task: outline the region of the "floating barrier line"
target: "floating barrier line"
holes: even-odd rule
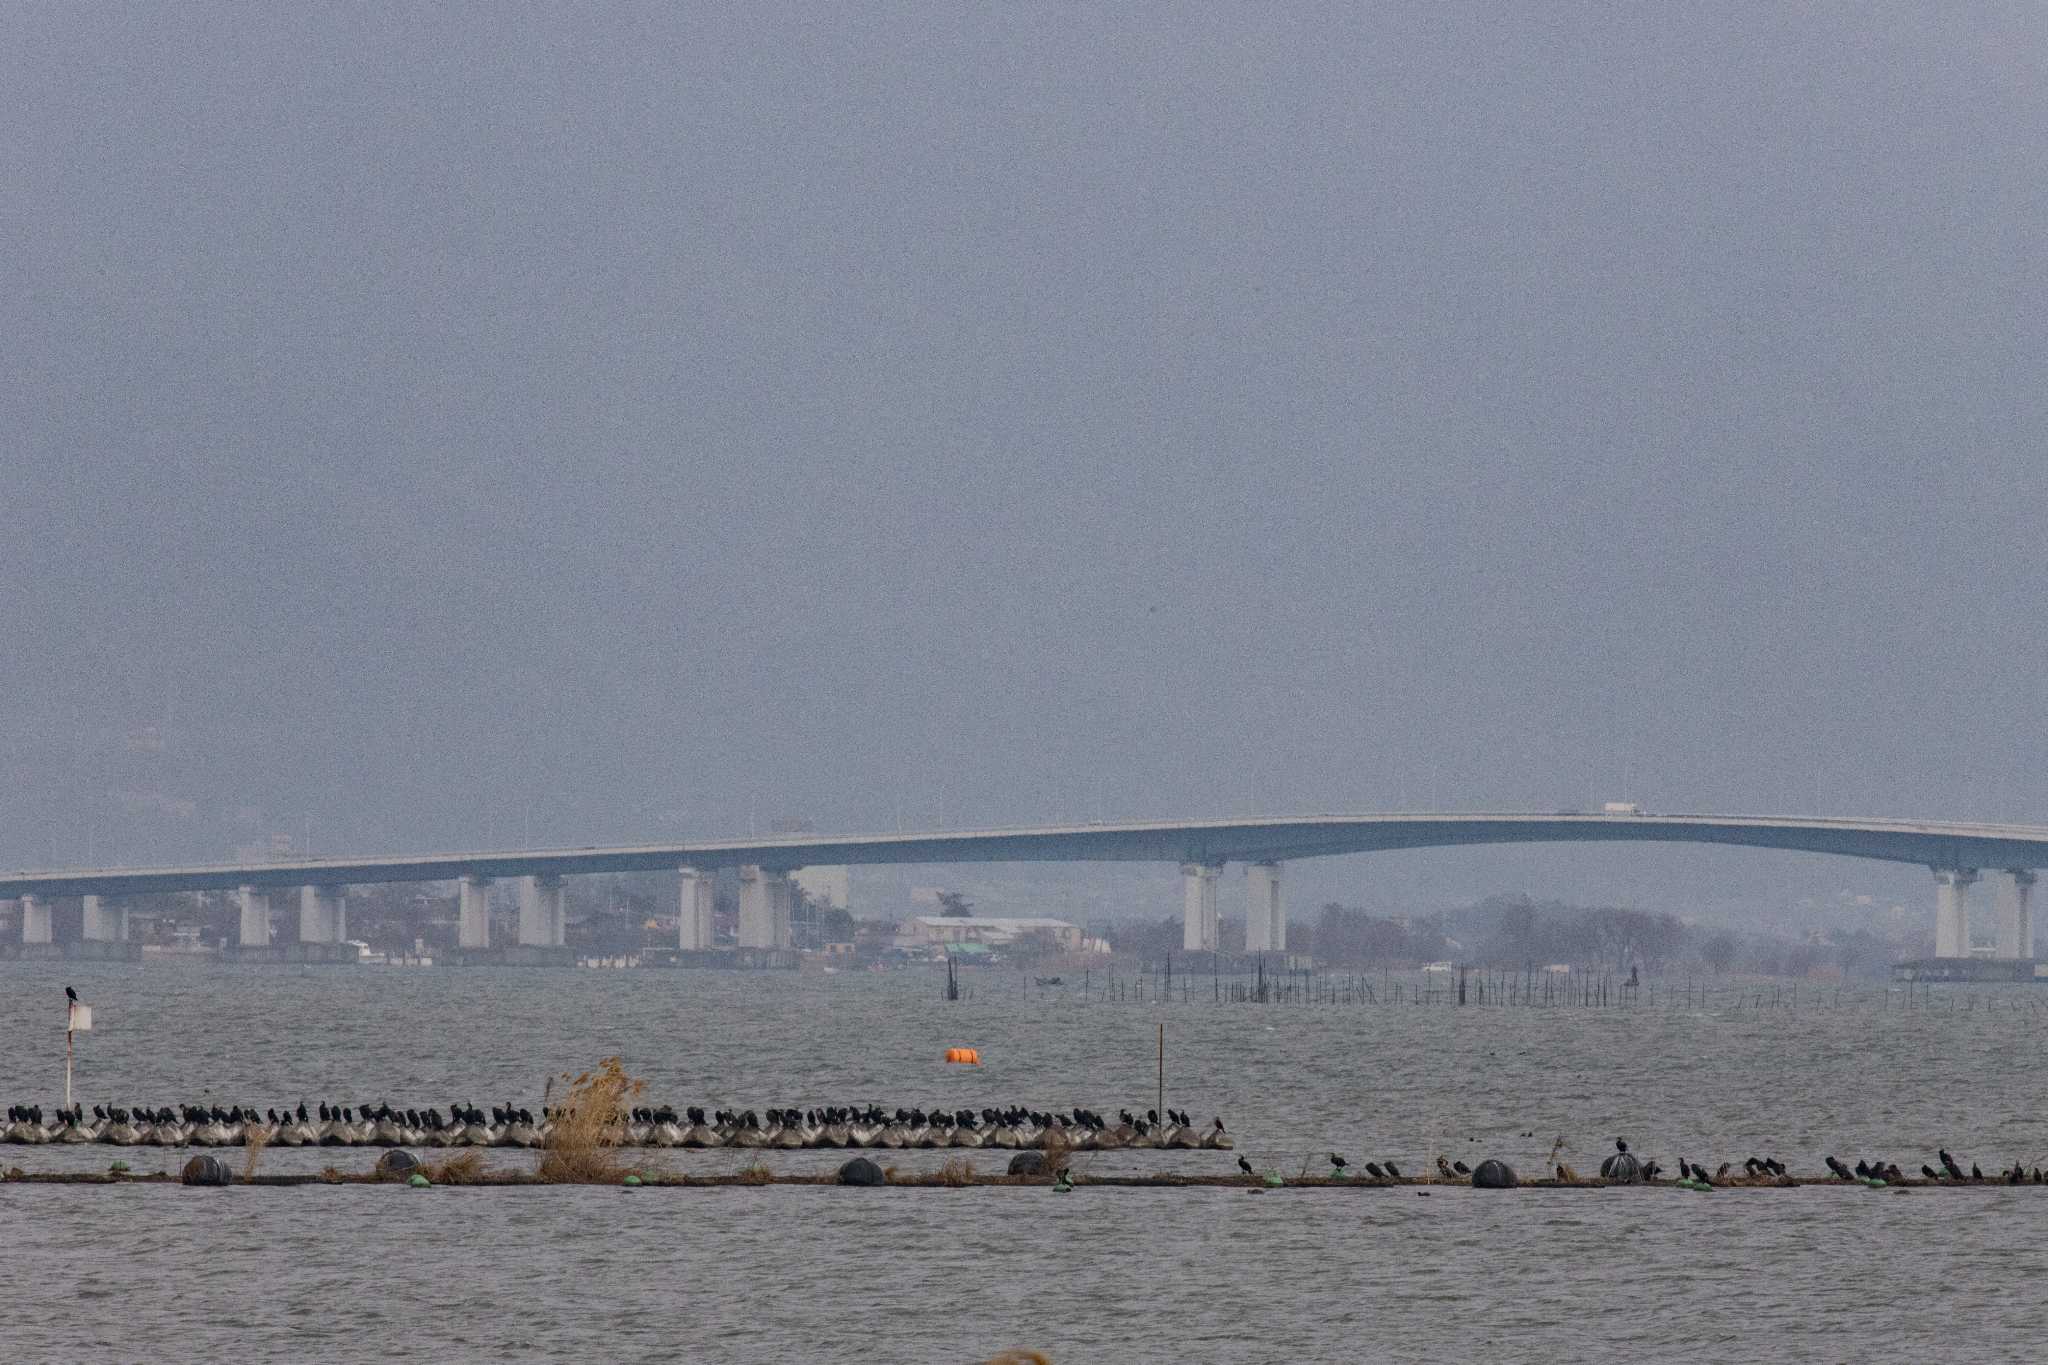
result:
[[[1071,1175],[1066,1183],[1049,1176],[907,1172],[890,1172],[884,1187],[906,1189],[977,1187],[1053,1188],[1060,1182],[1077,1192],[1091,1189],[1212,1188],[1264,1193],[1275,1187],[1290,1191],[1414,1192],[1470,1188],[1469,1182],[1425,1177],[1388,1181],[1318,1177],[1289,1178],[1282,1188],[1269,1186],[1264,1177],[1174,1174],[1132,1175]],[[2011,1185],[2003,1181],[1933,1181],[1917,1179],[1874,1185],[1831,1177],[1786,1177],[1769,1182],[1716,1184],[1714,1193],[1820,1188],[1866,1193],[1929,1190],[1985,1190],[2024,1188],[2048,1190],[2048,1186]],[[641,1188],[719,1189],[760,1185],[841,1187],[836,1172],[803,1174],[755,1172],[713,1175],[634,1171]],[[15,1167],[0,1174],[0,1183],[80,1185],[177,1184],[177,1173],[25,1172]],[[270,1187],[347,1184],[405,1184],[405,1176],[331,1171],[319,1173],[235,1176],[233,1184]],[[1513,1189],[1542,1191],[1620,1189],[1679,1191],[1687,1187],[1674,1180],[1615,1182],[1592,1179],[1569,1182],[1547,1178],[1521,1180]],[[526,1172],[486,1171],[455,1182],[465,1187],[518,1188],[560,1184]]]

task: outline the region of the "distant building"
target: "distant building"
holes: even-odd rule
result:
[[[961,917],[925,915],[914,917],[904,922],[899,938],[901,946],[913,948],[949,945],[978,945],[990,948],[1007,946],[1035,934],[1046,934],[1064,951],[1075,951],[1084,947],[1081,927],[1064,920],[1034,917],[1005,918]]]

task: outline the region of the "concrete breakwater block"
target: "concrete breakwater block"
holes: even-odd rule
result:
[[[381,1155],[375,1167],[379,1178],[402,1179],[420,1170],[422,1163],[413,1153],[402,1149],[392,1149]]]
[[[181,1182],[186,1185],[201,1186],[226,1186],[232,1182],[232,1172],[228,1165],[219,1158],[211,1155],[199,1155],[191,1158],[184,1166],[181,1173]]]
[[[1011,1176],[1042,1176],[1051,1174],[1044,1153],[1034,1150],[1024,1150],[1018,1152],[1012,1157],[1008,1166],[1007,1174]]]
[[[886,1175],[876,1163],[864,1157],[856,1157],[842,1164],[837,1173],[837,1180],[840,1185],[879,1186],[886,1184]]]
[[[1515,1188],[1518,1183],[1516,1172],[1505,1163],[1494,1159],[1483,1160],[1474,1170],[1471,1179],[1471,1187],[1485,1189],[1504,1189]]]

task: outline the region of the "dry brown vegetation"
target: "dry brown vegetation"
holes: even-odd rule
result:
[[[597,1067],[572,1077],[562,1076],[566,1094],[555,1108],[553,1125],[544,1144],[538,1171],[539,1179],[551,1183],[617,1183],[629,1171],[616,1160],[617,1145],[632,1103],[645,1092],[646,1082],[625,1075],[621,1057],[605,1058]],[[555,1086],[551,1080],[546,1092],[552,1096]]]
[[[774,1178],[771,1169],[763,1162],[757,1159],[739,1170],[733,1178],[739,1183],[756,1185],[769,1183]]]
[[[256,1174],[264,1150],[268,1144],[268,1134],[259,1128],[245,1137],[245,1159],[242,1174],[243,1181],[251,1180]]]
[[[1067,1165],[1072,1148],[1059,1128],[1048,1128],[1041,1137],[1038,1149],[1043,1157],[1047,1176],[1056,1178],[1060,1170]]]
[[[972,1159],[956,1158],[944,1162],[938,1173],[938,1182],[951,1187],[964,1187],[974,1183],[976,1171]]]
[[[482,1152],[475,1149],[468,1149],[437,1164],[422,1164],[421,1171],[434,1184],[456,1185],[477,1183],[485,1173],[485,1160]]]

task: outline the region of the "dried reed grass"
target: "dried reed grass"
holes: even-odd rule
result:
[[[941,1166],[937,1174],[938,1183],[951,1187],[963,1187],[973,1184],[976,1172],[972,1159],[956,1158],[947,1161]]]
[[[245,1157],[242,1173],[242,1180],[247,1181],[255,1176],[263,1153],[269,1142],[269,1134],[259,1129],[245,1136]]]
[[[485,1173],[485,1160],[482,1152],[469,1148],[437,1164],[423,1164],[422,1171],[435,1185],[457,1185],[477,1183]]]
[[[615,1158],[631,1103],[645,1092],[646,1082],[626,1076],[620,1056],[605,1058],[597,1067],[572,1077],[562,1076],[567,1094],[554,1108],[554,1121],[545,1142],[537,1174],[542,1181],[550,1183],[617,1183],[628,1172]],[[555,1085],[551,1081],[547,1091],[552,1094]]]
[[[1059,1128],[1048,1128],[1040,1138],[1038,1149],[1044,1161],[1046,1174],[1051,1178],[1056,1178],[1061,1170],[1068,1165],[1072,1145]]]

